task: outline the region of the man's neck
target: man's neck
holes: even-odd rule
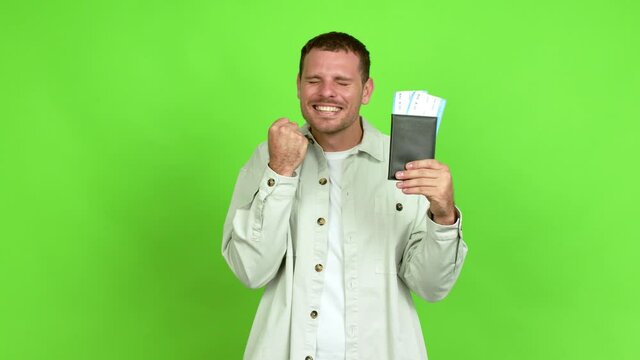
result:
[[[352,126],[337,133],[333,134],[325,134],[314,132],[312,128],[310,130],[315,139],[325,152],[336,152],[348,150],[356,146],[362,141],[363,131],[362,119],[360,117],[357,122]]]

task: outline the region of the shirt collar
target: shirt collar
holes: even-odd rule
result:
[[[379,138],[383,135],[376,128],[371,125],[362,117],[360,117],[363,128],[363,137],[361,142],[355,147],[359,153],[361,151],[366,153],[378,161],[384,161],[384,143]],[[302,134],[310,140],[316,141],[310,131],[310,127],[308,123],[305,123],[300,130]]]

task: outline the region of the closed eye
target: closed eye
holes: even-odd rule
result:
[[[342,76],[339,76],[333,79],[339,85],[343,86],[347,86],[351,84],[353,82],[351,78]]]

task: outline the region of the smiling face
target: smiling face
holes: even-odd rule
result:
[[[373,82],[369,78],[363,85],[359,57],[352,52],[340,51],[329,51],[318,49],[312,49],[304,58],[302,71],[297,80],[298,95],[303,116],[310,126],[313,134],[322,145],[322,139],[336,138],[348,148],[357,145],[362,134],[359,121],[359,111],[361,104],[368,104],[373,88]]]

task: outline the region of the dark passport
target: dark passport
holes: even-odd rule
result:
[[[396,180],[395,173],[401,170],[405,170],[406,163],[416,160],[425,159],[433,159],[435,155],[435,146],[437,118],[433,117],[391,114],[391,134],[388,180]]]

